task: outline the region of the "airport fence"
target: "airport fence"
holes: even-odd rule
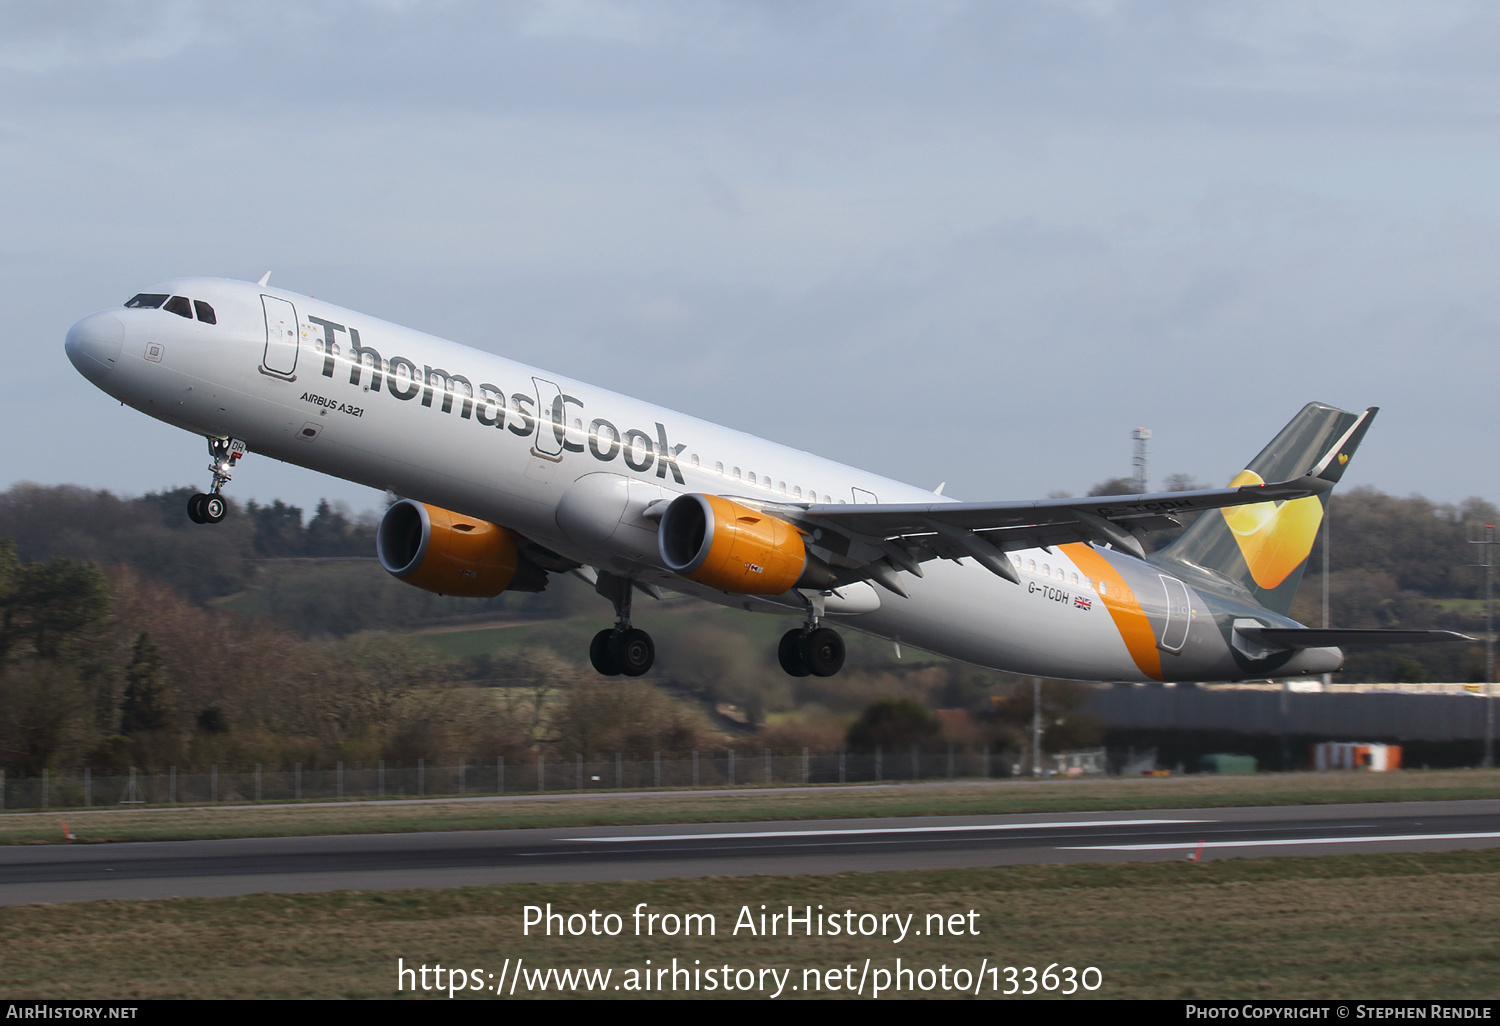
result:
[[[561,758],[544,754],[532,758],[477,761],[418,760],[415,764],[388,763],[313,769],[295,763],[291,770],[253,767],[169,767],[166,773],[96,772],[87,767],[70,772],[45,770],[39,777],[9,777],[0,769],[0,812],[112,806],[424,798],[618,790],[785,786],[978,778],[1012,775],[1016,767],[988,750],[972,751],[949,747],[945,750],[919,749],[787,753],[768,750],[756,754],[724,749],[671,757],[655,752],[649,759],[623,755]]]

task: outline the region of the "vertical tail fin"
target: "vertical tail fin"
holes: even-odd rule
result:
[[[1155,563],[1173,563],[1199,569],[1240,583],[1267,609],[1285,615],[1290,608],[1322,520],[1330,493],[1282,502],[1266,502],[1206,512],[1171,545],[1150,557]],[[1248,466],[1230,482],[1231,486],[1289,480],[1308,474],[1336,483],[1378,411],[1374,406],[1358,414],[1311,402],[1288,423]]]

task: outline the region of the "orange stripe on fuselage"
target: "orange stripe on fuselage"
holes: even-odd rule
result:
[[[1102,598],[1131,656],[1142,673],[1153,679],[1162,680],[1161,658],[1154,629],[1136,596],[1120,574],[1102,553],[1085,543],[1072,543],[1058,546],[1085,575],[1105,585]]]

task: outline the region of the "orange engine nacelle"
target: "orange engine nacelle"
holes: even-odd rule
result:
[[[690,492],[671,501],[661,519],[658,534],[659,553],[668,569],[690,580],[730,593],[775,595],[796,587],[826,587],[830,577],[825,565],[808,555],[800,532],[788,522],[718,496]]]
[[[503,527],[404,498],[389,507],[381,521],[377,532],[377,551],[381,564],[389,573],[409,584],[441,595],[464,597],[494,597],[512,585],[520,560],[515,534]]]

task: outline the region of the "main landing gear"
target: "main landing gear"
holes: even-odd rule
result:
[[[778,647],[778,659],[783,670],[792,677],[805,677],[809,675],[827,677],[838,673],[845,661],[845,645],[840,635],[834,630],[819,626],[823,604],[821,594],[808,598],[807,619],[804,627],[787,632],[782,638]]]
[[[633,584],[629,579],[600,571],[595,590],[613,602],[617,622],[614,628],[600,631],[591,641],[589,654],[592,665],[601,674],[607,676],[639,676],[649,671],[654,663],[654,644],[649,634],[643,630],[631,627],[630,619]]]
[[[244,443],[235,440],[210,437],[207,440],[211,458],[209,469],[212,475],[211,492],[194,494],[187,502],[187,514],[194,523],[220,523],[227,513],[227,504],[221,493],[222,487],[231,480],[230,472],[236,461],[244,455],[245,449]]]
[[[654,663],[654,643],[647,632],[631,626],[630,619],[634,583],[630,579],[599,571],[594,589],[614,604],[616,620],[615,628],[602,630],[593,637],[589,649],[590,661],[596,671],[605,676],[639,676],[649,671]],[[827,677],[837,674],[844,664],[846,651],[842,637],[834,630],[819,625],[825,607],[822,594],[802,592],[807,603],[806,624],[783,635],[778,648],[779,662],[784,671],[794,677],[818,676]]]

